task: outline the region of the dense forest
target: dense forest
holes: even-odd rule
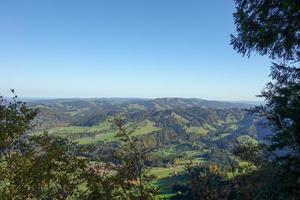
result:
[[[107,200],[116,199],[143,200],[166,199],[176,200],[195,199],[256,199],[293,200],[300,199],[300,70],[299,66],[300,56],[300,1],[289,1],[235,0],[236,10],[234,14],[236,33],[231,36],[231,44],[236,51],[244,56],[250,56],[255,52],[261,55],[269,56],[273,61],[270,74],[271,80],[259,96],[264,99],[266,103],[255,105],[242,103],[211,101],[199,99],[166,98],[156,99],[50,99],[27,101],[20,100],[12,89],[12,98],[0,97],[0,199],[85,199],[89,200],[100,199]]]

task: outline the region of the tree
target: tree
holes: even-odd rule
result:
[[[8,101],[8,100],[1,96],[0,97],[0,185],[1,197],[8,199],[14,198],[15,194],[19,192],[19,186],[12,184],[14,179],[13,166],[10,165],[10,161],[15,160],[16,155],[17,153],[18,145],[23,138],[24,132],[29,130],[33,127],[30,121],[37,115],[37,111],[29,108],[26,104],[22,102],[17,100],[17,96],[13,95],[12,101]],[[14,94],[14,90],[11,90],[13,94]]]
[[[276,162],[272,164],[277,165],[282,178],[280,183],[286,188],[282,189],[290,194],[289,198],[299,198],[300,162],[300,65],[300,0],[274,0],[270,1],[264,0],[235,0],[236,6],[236,11],[234,15],[237,33],[236,36],[231,35],[231,43],[236,51],[244,55],[250,56],[253,51],[257,52],[262,55],[267,55],[274,60],[271,69],[271,75],[272,81],[268,83],[266,87],[259,96],[265,98],[266,102],[264,106],[257,107],[253,112],[260,114],[268,119],[274,131],[274,135],[271,139],[271,143],[269,150],[276,153],[277,157]]]
[[[145,146],[144,142],[139,138],[130,135],[134,131],[127,131],[123,119],[117,118],[113,121],[118,131],[117,137],[123,142],[116,148],[114,157],[116,164],[109,163],[102,160],[98,162],[92,162],[88,159],[81,156],[83,153],[79,146],[65,138],[53,136],[46,133],[39,135],[31,135],[27,133],[35,126],[31,123],[39,111],[29,107],[26,103],[17,100],[17,96],[14,96],[11,102],[0,96],[0,199],[56,199],[60,200],[71,199],[82,199],[90,200],[99,199],[108,200],[112,199],[148,200],[154,200],[158,191],[152,184],[153,176],[149,174],[145,164],[152,149]]]
[[[35,117],[37,114],[37,110],[29,108],[27,104],[18,100],[16,95],[14,94],[14,90],[11,90],[14,96],[13,95],[12,101],[9,101],[2,96],[0,96],[0,148],[0,152],[2,156],[7,156],[7,152],[12,149],[13,149],[17,142],[21,139],[25,132],[33,128],[33,124],[30,123]]]
[[[221,170],[219,166],[215,163],[207,164],[199,164],[195,166],[191,167],[190,164],[192,163],[187,163],[186,169],[187,171],[186,184],[180,184],[176,183],[173,187],[173,191],[178,193],[170,199],[175,200],[186,200],[190,199],[195,200],[202,199],[206,200],[229,199],[230,192],[230,188],[229,181],[227,181],[225,171]]]
[[[117,116],[112,121],[114,126],[117,130],[117,137],[120,139],[121,143],[115,150],[114,157],[118,162],[115,167],[116,173],[116,185],[119,185],[126,199],[135,200],[154,200],[158,192],[157,188],[152,185],[152,182],[155,177],[148,172],[148,168],[145,163],[149,160],[150,156],[149,155],[154,149],[146,146],[142,138],[137,137],[131,135],[135,130],[128,130],[128,127],[126,127],[124,118]]]
[[[36,136],[31,136],[27,133],[33,126],[32,121],[37,114],[37,110],[31,108],[25,103],[17,100],[17,96],[14,96],[11,102],[0,96],[0,188],[0,199],[65,199],[76,196],[78,190],[78,186],[83,182],[82,175],[86,168],[87,160],[77,156],[77,151],[74,144],[63,138],[50,136],[47,134]]]
[[[294,0],[235,0],[236,7],[236,11],[234,14],[234,18],[236,27],[237,35],[231,35],[231,43],[236,51],[244,55],[250,56],[251,52],[255,51],[262,55],[267,55],[274,59],[282,59],[286,61],[293,61],[300,62],[300,33],[299,35],[300,27],[300,0]]]
[[[97,163],[90,165],[84,176],[86,183],[86,190],[80,193],[80,199],[91,200],[97,199],[104,200],[122,199],[126,199],[126,198],[120,189],[117,183],[119,181],[116,177],[114,173],[113,174],[114,167],[112,164],[108,163]]]

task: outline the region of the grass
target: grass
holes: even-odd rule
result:
[[[189,120],[186,119],[174,112],[172,112],[171,115],[174,119],[176,119],[179,124],[184,125],[190,122],[189,121]]]
[[[185,170],[185,166],[186,160],[181,160],[178,166],[174,167],[155,167],[151,168],[150,173],[155,174],[157,178],[154,182],[154,185],[159,188],[159,194],[156,199],[162,199],[167,198],[167,199],[175,195],[176,194],[172,191],[172,187],[176,182],[181,183],[182,183],[186,181],[186,177],[184,176]],[[206,162],[200,158],[193,158],[193,165],[197,165],[201,162]],[[195,157],[196,156],[196,152],[193,152]],[[174,175],[175,171],[177,175]]]
[[[205,123],[203,127],[209,130],[210,131],[215,131],[218,129],[213,126],[206,123]]]
[[[194,134],[198,135],[203,136],[207,135],[210,131],[211,132],[218,130],[213,126],[208,124],[203,124],[203,126],[197,126],[185,127],[185,128],[187,132],[187,133]]]
[[[109,132],[111,133],[107,133],[99,134],[95,135],[95,137],[84,137],[74,140],[80,144],[90,144],[100,141],[110,142],[116,140],[115,135],[116,137],[116,132]]]
[[[95,141],[94,137],[84,137],[77,139],[74,141],[79,143],[77,144],[90,144],[94,142],[95,142]]]
[[[172,193],[172,188],[173,184],[177,181],[178,182],[182,181],[182,177],[178,174],[181,174],[184,172],[184,165],[179,165],[176,167],[168,167],[170,168],[164,167],[155,167],[150,170],[151,173],[157,176],[157,178],[154,182],[154,185],[158,187],[160,190],[160,192],[157,198],[158,199],[168,198],[174,195],[173,191]],[[173,175],[176,172],[178,175],[177,176]]]
[[[80,144],[89,144],[101,141],[111,142],[112,141],[117,140],[116,135],[116,131],[111,128],[111,123],[107,121],[105,121],[91,127],[78,126],[58,127],[57,127],[49,129],[46,131],[50,134],[63,137],[68,137],[73,138],[71,137],[77,136],[78,139],[74,139],[74,141],[78,142]],[[155,126],[155,123],[149,120],[145,120],[138,123],[132,124],[128,124],[128,126],[130,126],[135,129],[136,128],[132,135],[135,136],[146,134],[150,133],[154,131],[160,130],[159,128]],[[37,131],[39,132],[31,133],[35,135],[36,135],[44,133],[41,131]],[[79,137],[83,134],[87,134],[89,136],[85,136]]]
[[[237,139],[239,142],[244,143],[249,143],[256,144],[259,142],[257,140],[250,136],[246,135],[241,135],[243,136],[239,136]]]
[[[67,137],[73,135],[71,136],[77,135],[83,133],[88,133],[101,132],[106,131],[110,129],[110,123],[107,121],[103,121],[105,122],[100,123],[97,125],[91,127],[81,126],[74,126],[58,127],[52,128],[47,130],[48,133],[51,134],[58,136]],[[43,131],[39,131],[34,133],[32,134],[39,134],[43,133]]]
[[[203,136],[207,134],[209,131],[210,130],[208,130],[203,127],[190,127],[186,128],[187,133],[199,135]]]
[[[212,139],[212,141],[216,141],[221,139],[232,134],[233,133],[224,133],[220,134],[216,136],[215,135]]]
[[[149,120],[145,120],[143,121],[138,123],[133,126],[138,128],[133,132],[133,134],[134,136],[146,134],[156,131],[160,130],[160,128],[156,127],[154,122],[153,122]]]

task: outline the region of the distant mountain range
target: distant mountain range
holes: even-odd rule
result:
[[[103,134],[113,132],[108,128],[104,130],[98,128],[107,123],[108,119],[121,112],[127,116],[128,123],[141,130],[142,135],[157,133],[162,135],[171,134],[177,140],[176,136],[184,137],[188,136],[191,138],[206,135],[211,135],[227,133],[252,134],[258,139],[265,134],[265,131],[261,131],[261,135],[257,130],[262,130],[258,125],[258,121],[254,117],[242,109],[255,106],[253,104],[237,102],[212,101],[193,98],[188,99],[184,98],[167,98],[147,99],[125,98],[103,98],[81,99],[46,99],[32,100],[28,101],[30,106],[40,109],[36,121],[38,125],[36,130],[50,130],[54,133],[57,131],[62,135],[66,135],[64,130],[72,132],[67,135],[74,139],[89,137],[91,142],[94,142],[90,137],[102,138]],[[75,132],[81,136],[75,136]],[[57,127],[63,127],[58,130]],[[67,129],[72,126],[71,130]]]
[[[240,102],[233,102],[211,101],[200,99],[168,98],[149,99],[121,98],[98,98],[93,99],[41,99],[28,101],[29,105],[40,110],[35,120],[37,126],[30,134],[38,135],[46,131],[51,135],[65,137],[81,146],[87,147],[84,155],[89,157],[96,162],[99,158],[113,163],[112,155],[116,146],[120,144],[115,128],[112,125],[110,119],[117,114],[122,114],[126,121],[125,129],[131,132],[131,136],[140,138],[145,145],[154,149],[152,162],[148,164],[159,169],[167,170],[169,174],[176,169],[170,170],[170,163],[177,159],[180,159],[180,168],[184,169],[184,164],[191,159],[195,162],[211,161],[216,160],[226,166],[225,157],[229,155],[233,147],[238,142],[251,141],[249,142],[265,141],[264,138],[272,133],[271,129],[261,125],[267,120],[255,116],[247,112],[244,108],[254,107],[252,104]]]
[[[125,98],[97,98],[87,99],[72,98],[68,99],[43,99],[27,101],[29,105],[38,108],[40,111],[38,118],[42,125],[42,127],[52,127],[58,125],[85,125],[89,123],[82,123],[82,121],[88,121],[92,118],[101,118],[100,116],[104,117],[118,113],[133,113],[143,111],[159,111],[177,109],[196,108],[209,109],[229,109],[236,108],[240,109],[252,107],[254,106],[252,104],[233,102],[212,101],[193,98],[188,99],[182,98],[167,98],[147,99]],[[100,119],[97,120],[93,120],[99,122]]]
[[[62,104],[66,104],[71,103],[74,107],[76,103],[80,104],[84,104],[89,105],[87,104],[102,105],[106,105],[110,104],[127,106],[130,104],[138,104],[148,109],[163,109],[192,107],[213,108],[223,109],[230,108],[243,108],[252,107],[253,105],[257,105],[262,104],[262,102],[254,101],[223,101],[207,100],[195,98],[158,98],[154,99],[132,98],[71,98],[51,99],[25,98],[23,99],[32,105],[42,104],[49,105]]]

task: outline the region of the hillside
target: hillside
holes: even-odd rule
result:
[[[263,140],[265,136],[272,132],[260,125],[263,119],[256,118],[250,114],[243,110],[243,108],[250,108],[251,104],[211,101],[196,99],[162,98],[160,99],[62,99],[29,101],[30,105],[39,109],[40,112],[35,121],[38,125],[32,134],[40,134],[44,131],[54,135],[66,137],[80,145],[92,145],[93,147],[89,154],[90,158],[97,160],[99,156],[103,159],[111,159],[112,150],[119,142],[116,137],[116,130],[111,127],[110,119],[117,114],[121,113],[125,116],[128,130],[133,130],[132,136],[142,137],[147,146],[156,148],[154,161],[151,164],[153,173],[159,178],[156,183],[160,188],[164,188],[162,195],[172,194],[169,182],[174,181],[172,174],[183,173],[185,164],[187,160],[192,159],[195,163],[217,159],[219,163],[225,162],[227,153],[229,152],[236,139],[241,140],[249,139],[254,141],[259,140]],[[170,168],[168,165],[178,159],[181,161],[177,168]],[[223,163],[225,167],[228,164]]]
[[[215,101],[211,101],[199,99],[166,98],[152,99],[140,99],[106,98],[99,99],[61,99],[39,100],[28,101],[29,105],[38,108],[40,111],[39,120],[41,127],[45,128],[54,127],[58,125],[75,125],[90,126],[100,121],[102,117],[122,112],[131,113],[141,111],[153,111],[168,110],[180,108],[181,109],[196,107],[203,108],[221,109],[240,108],[244,108],[251,107],[251,104],[238,103]]]
[[[183,140],[192,141],[201,141],[205,138],[210,137],[217,137],[222,134],[231,135],[247,134],[257,138],[262,139],[261,134],[266,134],[264,129],[259,124],[260,120],[256,119],[241,108],[246,108],[252,106],[248,104],[213,101],[198,99],[164,98],[156,99],[113,99],[105,98],[101,99],[60,99],[29,101],[30,105],[40,110],[36,122],[38,125],[34,132],[40,132],[46,130],[50,133],[62,136],[65,136],[82,144],[113,141],[115,132],[110,128],[109,119],[119,113],[125,114],[129,127],[135,130],[135,134],[150,138],[154,138],[151,144],[169,144]]]

